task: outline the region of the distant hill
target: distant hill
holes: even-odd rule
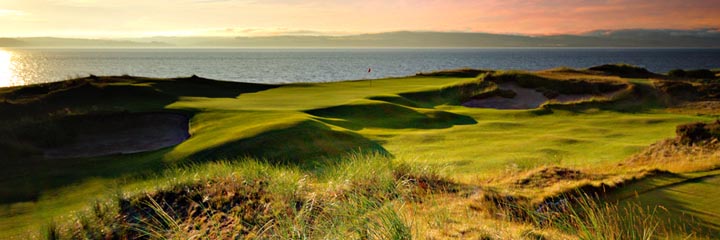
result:
[[[132,41],[122,40],[100,39],[61,38],[46,37],[35,37],[31,38],[0,38],[0,47],[76,47],[80,48],[89,47],[171,47],[171,44],[156,42]]]
[[[295,36],[291,35],[281,36],[251,37],[160,37],[121,39],[79,39],[57,38],[0,38],[0,47],[153,47],[720,47],[720,31],[712,29],[684,30],[635,30],[599,30],[577,35],[559,35],[537,36],[460,32],[415,32],[407,31],[339,36]]]
[[[0,38],[0,47],[20,47],[24,45],[25,43],[22,41],[16,39],[10,38]]]
[[[592,31],[583,35],[603,39],[615,42],[626,42],[633,45],[662,46],[698,47],[716,47],[720,46],[720,31],[716,29],[678,30],[668,29],[628,29],[624,30],[602,30]]]

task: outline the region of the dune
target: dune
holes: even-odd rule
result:
[[[551,99],[547,97],[541,92],[535,89],[522,87],[513,82],[506,82],[497,84],[499,90],[510,91],[514,92],[515,96],[510,97],[506,96],[493,96],[485,98],[472,99],[461,104],[466,107],[483,108],[508,109],[535,109],[549,102],[562,104],[583,102],[590,101],[595,98],[612,99],[619,94],[623,92],[623,90],[593,94],[588,93],[584,94],[558,94],[555,98]]]

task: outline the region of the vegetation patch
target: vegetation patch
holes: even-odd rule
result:
[[[658,89],[671,97],[681,101],[720,101],[720,83],[695,83],[684,81],[676,81],[668,80],[666,81],[657,81],[656,84]]]
[[[577,181],[583,179],[591,179],[590,175],[574,169],[552,166],[554,167],[547,167],[535,170],[527,173],[522,177],[514,182],[515,185],[522,187],[541,187],[539,188],[551,186],[559,182],[568,181]]]
[[[708,142],[716,142],[720,141],[720,120],[716,120],[715,122],[709,123],[697,122],[699,123],[692,123],[681,125],[676,128],[677,139],[680,143],[689,145],[696,144],[702,144]]]
[[[470,69],[464,69],[447,70],[424,73],[417,73],[416,76],[431,77],[459,77],[472,78],[477,77],[482,74],[494,72],[495,71],[490,70]]]
[[[541,199],[532,198],[519,195],[515,195],[486,189],[470,203],[470,209],[486,213],[489,216],[507,221],[528,223],[541,228],[551,227],[584,239],[667,238],[683,237],[704,238],[709,237],[712,231],[695,225],[696,221],[689,217],[676,215],[672,218],[667,218],[668,210],[658,205],[642,205],[637,203],[623,202],[617,201],[632,197],[633,192],[626,189],[631,188],[635,190],[634,194],[638,194],[637,184],[666,176],[677,176],[665,171],[653,170],[642,172],[638,175],[612,184],[602,183],[598,185],[590,183],[578,186]]]
[[[47,238],[56,239],[98,238],[111,239],[135,239],[200,238],[223,239],[273,238],[292,239],[298,238],[403,239],[409,239],[412,234],[405,220],[395,208],[405,201],[420,201],[429,194],[455,188],[453,183],[416,167],[404,166],[392,167],[384,157],[356,155],[341,164],[318,166],[326,171],[296,179],[286,177],[294,175],[291,169],[276,167],[248,159],[235,167],[262,168],[265,172],[235,172],[228,176],[217,176],[169,186],[153,192],[139,193],[118,199],[114,202],[98,204],[77,216],[74,222],[61,222],[50,226]]]
[[[676,131],[677,137],[660,141],[651,145],[639,153],[628,159],[627,164],[635,166],[652,166],[675,171],[684,172],[713,169],[720,167],[720,136],[718,132],[719,123],[716,121],[711,123],[695,123],[685,124],[678,126]]]
[[[706,69],[685,70],[681,69],[674,69],[670,71],[669,71],[667,75],[671,77],[681,78],[702,79],[715,79],[717,78],[716,73],[710,70]]]
[[[610,75],[618,76],[626,78],[651,78],[661,76],[651,72],[644,68],[626,64],[604,64],[606,65],[595,66],[587,69],[591,71],[595,71]]]
[[[399,93],[398,95],[417,103],[422,107],[431,108],[436,106],[445,104],[450,105],[458,105],[471,99],[472,97],[485,92],[493,90],[496,87],[491,82],[478,80],[476,81],[443,87],[439,89],[424,91]]]

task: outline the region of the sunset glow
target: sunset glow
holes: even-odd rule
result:
[[[247,0],[159,0],[155,1],[135,0],[112,1],[90,0],[0,0],[0,37],[54,36],[69,37],[127,37],[150,36],[186,36],[190,35],[219,36],[316,35],[338,35],[406,30],[415,31],[449,31],[536,34],[580,33],[600,29],[684,29],[707,28],[717,29],[720,25],[720,0],[580,0],[572,1],[550,0],[546,1],[494,0],[473,1],[469,0],[438,1],[432,0],[402,1],[290,0],[255,1]]]

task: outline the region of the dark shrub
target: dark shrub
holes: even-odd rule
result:
[[[658,89],[675,98],[692,101],[698,99],[700,94],[699,94],[697,89],[691,84],[686,82],[678,81],[663,81],[658,84]]]
[[[674,69],[668,72],[668,76],[675,77],[685,77],[686,72],[684,70],[680,69]]]
[[[685,71],[685,77],[700,79],[712,79],[716,78],[715,73],[707,69],[699,69],[697,70],[691,70]]]
[[[689,144],[701,143],[707,141],[716,140],[720,139],[720,120],[707,124],[702,122],[679,125],[676,129],[677,138],[681,143],[691,145]]]
[[[713,79],[717,78],[716,74],[712,71],[707,69],[685,70],[679,69],[675,69],[668,72],[668,76],[675,77],[683,78],[704,79]]]
[[[646,78],[655,76],[656,74],[653,73],[644,68],[626,64],[606,64],[589,68],[589,70],[598,71],[603,72],[607,74],[614,75],[622,77],[639,78]]]
[[[553,99],[557,98],[560,94],[561,93],[555,90],[549,89],[548,89],[544,87],[541,87],[535,90],[542,93],[543,95],[549,99]]]
[[[494,72],[490,70],[468,69],[457,69],[453,70],[447,70],[425,73],[417,73],[416,76],[426,76],[447,77],[476,77],[481,74],[492,72]]]

